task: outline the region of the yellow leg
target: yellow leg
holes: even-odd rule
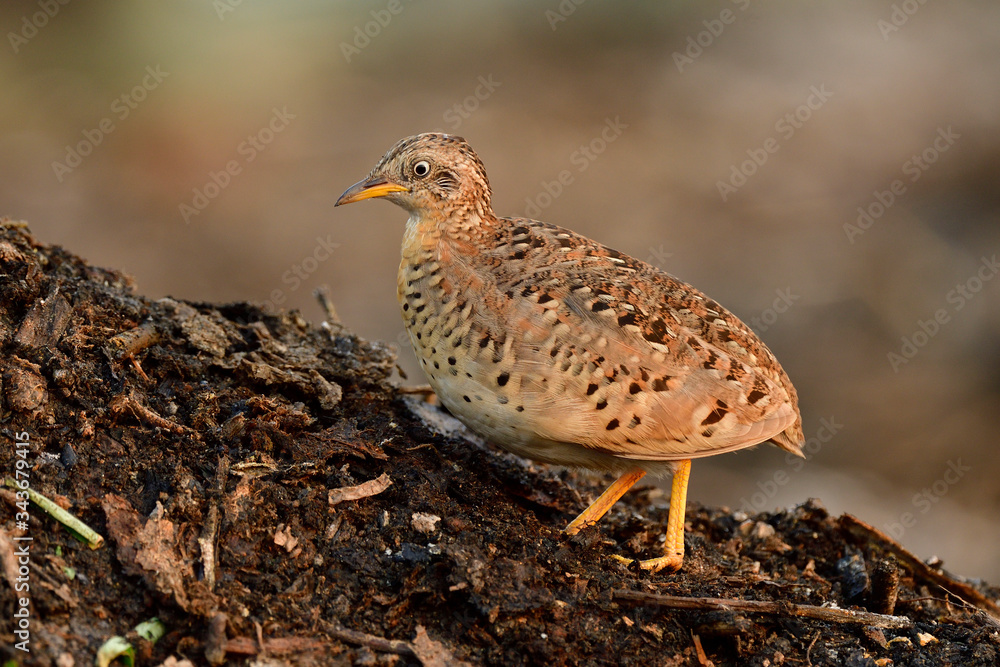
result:
[[[687,489],[690,475],[691,460],[684,460],[679,462],[673,476],[666,537],[666,554],[661,557],[639,561],[640,568],[656,572],[664,569],[677,570],[682,566],[684,557],[684,521],[685,517]],[[619,556],[613,556],[618,560],[628,563],[633,561]]]
[[[644,476],[645,472],[639,469],[635,469],[622,475],[596,500],[566,527],[563,532],[569,535],[574,535],[584,528],[596,524],[619,499],[638,481]],[[681,522],[683,531],[683,516]]]

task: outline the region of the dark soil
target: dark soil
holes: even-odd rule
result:
[[[62,248],[39,245],[20,223],[0,222],[0,472],[13,479],[20,459],[31,488],[57,502],[106,538],[94,551],[34,505],[26,529],[17,525],[15,489],[1,491],[0,557],[6,582],[0,588],[0,660],[37,664],[92,665],[99,647],[115,634],[129,637],[143,666],[174,658],[199,664],[269,659],[280,664],[697,665],[997,665],[1000,657],[995,587],[963,584],[909,556],[899,545],[849,517],[833,518],[814,500],[787,512],[747,516],[722,508],[689,506],[686,562],[681,573],[650,575],[607,558],[656,554],[665,525],[667,498],[657,488],[632,491],[595,527],[570,540],[559,531],[609,480],[536,466],[484,447],[417,416],[392,382],[394,352],[381,343],[365,341],[338,327],[315,327],[294,313],[267,313],[248,303],[217,305],[142,298],[121,273],[91,267]],[[662,595],[782,603],[762,613],[701,601],[688,610]],[[795,604],[894,615],[881,625],[873,615],[817,620]],[[17,649],[15,613],[29,596],[30,654]],[[161,619],[167,632],[155,645],[137,637],[131,628],[153,617]],[[19,568],[15,550],[30,544],[28,577]],[[31,591],[13,593],[24,578]]]

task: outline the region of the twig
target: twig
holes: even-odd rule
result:
[[[117,359],[121,359],[133,356],[142,350],[160,341],[160,334],[156,326],[150,319],[139,326],[116,335],[109,339],[107,345]]]
[[[44,512],[62,524],[93,550],[100,548],[104,543],[104,538],[83,522],[48,498],[30,488],[22,489],[14,479],[8,477],[5,481],[6,486],[15,490],[18,494],[23,492],[27,494],[28,499],[36,505]]]
[[[150,379],[134,356],[129,356],[128,359],[136,372],[137,372],[146,384],[150,384],[151,380]]]
[[[343,329],[343,325],[337,313],[334,305],[331,299],[328,287],[324,285],[316,288],[313,293],[319,303],[325,314],[327,323],[332,327],[334,327],[339,331]]]
[[[204,653],[206,660],[212,665],[219,665],[223,664],[225,660],[227,643],[226,632],[226,627],[228,619],[227,615],[223,612],[218,612],[213,615],[209,621],[207,633],[206,633]]]
[[[358,645],[366,646],[378,651],[407,656],[417,656],[409,642],[398,640],[391,640],[357,631],[344,628],[338,626],[334,626],[326,630],[331,636],[343,642]]]
[[[212,500],[201,536],[199,536],[198,541],[201,551],[204,574],[204,579],[210,591],[214,590],[215,582],[216,544],[218,536],[219,524],[219,511],[217,502]],[[214,487],[218,497],[225,497],[225,485],[230,473],[230,461],[228,455],[222,455],[219,459],[215,476]]]
[[[290,637],[279,637],[266,640],[262,643],[251,637],[242,636],[227,640],[224,646],[225,653],[248,656],[252,656],[264,653],[271,655],[278,655],[311,651],[330,651],[335,647],[332,643],[308,638]]]
[[[240,655],[256,655],[260,653],[267,653],[273,655],[296,652],[325,650],[329,651],[335,647],[331,643],[315,639],[294,637],[263,639],[258,630],[258,638],[240,637],[229,639],[225,645],[225,652]],[[338,626],[333,624],[324,631],[333,638],[347,644],[366,646],[379,652],[396,654],[411,657],[418,657],[409,641],[391,640]]]
[[[894,556],[901,565],[912,573],[915,578],[935,584],[957,597],[973,604],[986,612],[996,621],[1000,622],[1000,607],[973,587],[955,580],[943,572],[933,569],[889,536],[870,525],[851,515],[845,514],[839,518],[840,527],[863,543],[876,542],[883,551]]]
[[[929,600],[933,600],[944,603],[949,609],[954,599],[960,607],[969,611],[986,622],[1000,630],[1000,620],[992,616],[984,610],[978,608],[944,588],[941,587],[947,597],[943,599],[931,597],[925,598],[916,598],[907,600],[907,602],[911,602],[925,599]]]
[[[704,611],[726,610],[742,612],[804,617],[835,623],[856,624],[888,628],[909,628],[913,626],[913,621],[905,617],[883,615],[869,612],[782,602],[694,597],[681,597],[627,590],[613,592],[614,599],[657,605],[668,608]]]
[[[432,395],[436,392],[428,385],[420,385],[416,386],[401,386],[396,389],[397,393],[408,395],[412,394],[427,395]]]
[[[867,605],[870,610],[884,614],[893,614],[898,597],[899,571],[895,558],[891,556],[877,560],[871,572],[870,583],[871,592],[870,597],[871,603]]]
[[[357,500],[372,496],[381,493],[390,486],[392,482],[388,475],[384,473],[377,478],[356,486],[338,488],[329,490],[328,501],[329,505],[333,506],[345,501]]]
[[[714,667],[714,663],[710,660],[704,650],[699,636],[692,631],[691,635],[694,645],[698,662],[701,667]]]
[[[817,631],[810,642],[809,647],[808,645],[806,656],[807,664],[811,666],[812,665],[811,658],[811,651],[813,648],[821,633]]]
[[[201,558],[204,571],[204,580],[209,591],[214,590],[216,581],[215,572],[215,564],[216,560],[215,543],[217,536],[219,524],[219,514],[217,505],[213,501],[208,510],[208,515],[202,533],[197,539],[201,552]]]
[[[152,427],[158,427],[179,435],[187,434],[187,429],[183,426],[170,421],[157,414],[152,410],[138,402],[131,394],[120,394],[110,402],[109,407],[113,413],[118,414],[127,411],[131,412],[136,418]]]

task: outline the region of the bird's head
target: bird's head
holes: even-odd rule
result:
[[[483,164],[469,145],[460,137],[437,133],[425,133],[403,139],[394,145],[378,162],[367,178],[350,187],[336,202],[336,206],[372,198],[384,198],[419,216],[441,216],[448,217],[457,212],[477,213],[482,217],[492,216],[490,187]]]

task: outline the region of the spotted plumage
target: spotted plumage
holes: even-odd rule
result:
[[[389,150],[366,179],[345,192],[337,204],[382,196],[409,211],[397,284],[404,323],[417,356],[442,403],[473,430],[517,454],[545,462],[610,470],[628,475],[666,472],[697,458],[740,449],[767,441],[801,456],[802,431],[795,390],[775,357],[745,324],[703,293],[658,269],[562,227],[523,218],[497,218],[492,211],[490,185],[481,161],[462,138],[439,134],[424,134],[402,140]],[[652,570],[676,564],[652,564]]]

